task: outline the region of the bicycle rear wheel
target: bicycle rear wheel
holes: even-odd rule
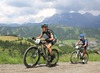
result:
[[[84,59],[84,64],[86,64],[88,62],[89,56],[87,52],[84,54],[83,61]]]
[[[37,65],[38,62],[40,58],[40,51],[35,47],[31,47],[27,49],[24,54],[24,58],[23,61],[24,59],[24,64],[27,68],[31,68]]]
[[[54,60],[53,58],[52,62],[49,62],[48,60],[48,66],[50,67],[55,66],[58,62],[59,58],[59,54],[58,50],[54,49],[52,49],[52,55],[54,55]],[[51,58],[50,53],[48,57],[50,61]]]
[[[72,52],[72,53],[70,57],[70,62],[73,64],[77,64],[78,62],[79,55],[78,57],[77,51],[76,51]]]

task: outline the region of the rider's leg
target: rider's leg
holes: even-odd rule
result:
[[[83,54],[83,58],[82,62],[84,65],[85,60],[84,60],[86,52],[86,47],[84,47]]]
[[[51,56],[51,58],[49,62],[50,64],[52,62],[55,57],[55,56],[52,52],[52,51],[51,47],[55,44],[57,40],[52,41],[51,43],[49,43],[47,47]]]
[[[84,47],[83,56],[86,54],[86,48],[88,47]]]
[[[47,47],[49,51],[50,55],[52,55],[52,51],[51,47],[56,43],[57,39],[54,39],[53,41],[49,43]]]
[[[50,58],[49,63],[51,63],[55,57],[52,53],[52,48],[51,50],[52,45],[51,42],[50,45],[49,43],[47,47],[51,56],[51,60]]]
[[[52,48],[51,50],[52,44],[50,44],[52,43],[48,44],[47,48],[48,48],[50,55],[52,55]]]

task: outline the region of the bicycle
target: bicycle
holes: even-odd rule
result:
[[[75,47],[75,51],[72,52],[70,58],[70,62],[73,64],[77,64],[79,61],[80,59],[81,63],[86,64],[87,63],[89,58],[89,54],[86,52],[83,57],[83,48],[78,45],[76,46]]]
[[[56,65],[59,59],[59,53],[57,49],[52,49],[52,53],[54,56],[54,58],[52,62],[50,62],[51,58],[51,56],[47,48],[47,45],[43,42],[46,40],[37,39],[33,38],[36,44],[36,46],[29,47],[25,52],[24,54],[24,58],[23,61],[24,59],[24,64],[27,68],[31,68],[36,66],[37,65],[39,61],[41,56],[45,59],[44,60],[48,61],[47,62],[47,66],[51,67]],[[42,47],[45,46],[45,49]]]

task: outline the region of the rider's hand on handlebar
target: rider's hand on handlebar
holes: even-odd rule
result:
[[[78,45],[78,43],[74,44],[77,45]]]
[[[35,37],[32,37],[32,40],[35,40]]]
[[[41,39],[39,37],[35,38],[36,37],[32,37],[32,40]]]

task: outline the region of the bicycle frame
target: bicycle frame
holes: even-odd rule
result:
[[[80,53],[83,53],[83,51],[81,52],[81,47],[77,48],[74,50],[77,52],[77,56],[75,57],[80,56],[82,55]]]
[[[45,50],[46,49],[49,53],[49,49],[48,51],[46,43],[43,43],[44,40],[41,40],[39,44],[36,44],[36,47],[43,53],[42,57],[43,55],[47,61],[48,60],[47,55],[48,57],[48,53],[45,52]],[[44,50],[44,46],[45,48]]]

